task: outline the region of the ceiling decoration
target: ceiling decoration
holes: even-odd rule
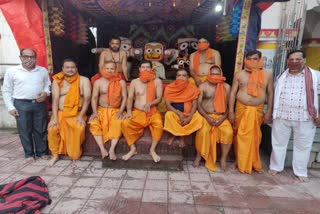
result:
[[[92,16],[98,20],[104,20],[130,22],[149,24],[154,23],[177,22],[181,22],[196,21],[210,12],[218,0],[67,0],[67,2],[77,9]]]

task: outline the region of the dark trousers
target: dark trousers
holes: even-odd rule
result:
[[[25,158],[36,157],[40,157],[48,154],[47,133],[47,118],[46,103],[44,102],[40,103],[36,103],[28,101],[14,100],[14,105],[19,114],[16,118],[17,124],[20,140],[24,150],[25,154]]]

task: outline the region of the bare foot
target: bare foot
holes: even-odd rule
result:
[[[71,167],[73,167],[73,168],[77,167],[76,164],[76,160],[72,160]]]
[[[275,176],[278,172],[274,170],[269,169],[268,172],[270,175]]]
[[[230,169],[236,169],[237,167],[237,162],[235,162],[230,165]]]
[[[181,148],[185,147],[185,142],[184,137],[180,137],[179,144],[177,145]]]
[[[177,136],[172,136],[168,139],[168,143],[167,141],[168,145],[172,145],[172,144],[174,141],[176,137]]]
[[[58,156],[54,156],[49,160],[48,165],[50,167],[52,167],[59,159],[59,157]]]
[[[156,161],[156,163],[160,161],[160,155],[159,157],[155,151],[150,151],[150,155],[151,155],[154,161],[155,163]]]
[[[201,156],[198,156],[198,154],[194,161],[192,165],[195,169],[196,168],[199,167],[201,159]]]
[[[122,156],[122,159],[126,161],[128,160],[133,156],[137,154],[136,150],[134,149],[135,150],[130,150],[126,155]]]
[[[28,157],[30,158],[25,158],[24,162],[26,163],[30,163],[29,164],[34,162],[35,161],[33,157]]]
[[[304,183],[308,182],[309,182],[309,181],[308,177],[302,176],[297,176],[298,180],[301,182],[306,182]]]
[[[221,170],[223,172],[227,171],[226,170],[226,161],[224,160],[220,160]]]
[[[254,170],[260,174],[263,174],[264,172],[264,170],[263,169],[259,170],[256,169]]]
[[[109,156],[110,160],[116,160],[117,158],[117,157],[114,151],[109,151]]]
[[[108,156],[109,155],[107,150],[105,148],[102,152],[101,150],[101,154],[102,160],[107,158]]]
[[[50,159],[50,155],[44,155],[38,158],[44,160],[49,160]]]

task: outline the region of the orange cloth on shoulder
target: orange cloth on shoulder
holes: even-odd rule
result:
[[[104,69],[100,72],[103,77],[109,80],[109,83],[107,88],[106,99],[107,103],[113,107],[119,107],[121,103],[121,86],[120,82],[121,78],[118,72],[111,74]]]
[[[147,82],[146,98],[146,102],[149,103],[155,100],[156,96],[156,90],[154,80],[156,77],[155,73],[153,71],[145,70],[144,71],[140,71],[139,76],[140,80],[144,82]],[[156,105],[155,107],[154,105],[150,107],[150,111],[146,113],[149,115],[149,116],[155,113],[157,110]]]
[[[252,96],[257,97],[259,96],[261,90],[259,89],[262,88],[265,86],[264,79],[263,60],[261,57],[258,62],[245,59],[245,69],[246,71],[251,73],[247,88],[247,93]]]
[[[200,50],[197,50],[194,55],[193,62],[193,66],[195,74],[198,75],[199,73],[200,57]],[[212,49],[210,49],[209,46],[206,50],[206,61],[211,61],[213,58],[214,57],[212,53]]]
[[[78,112],[82,105],[81,103],[80,94],[80,76],[77,72],[74,76],[70,77],[64,75],[63,71],[61,71],[53,76],[53,78],[58,84],[60,88],[63,87],[63,80],[65,80],[69,83],[71,84],[71,85],[67,93],[64,101],[64,105],[63,114],[65,117],[69,117],[77,115]]]
[[[178,79],[166,86],[164,93],[164,98],[169,101],[171,102],[178,103],[184,103],[184,114],[187,115],[190,113],[192,106],[192,100],[197,99],[199,94],[200,94],[200,90],[195,86],[188,82],[188,80],[182,80]]]
[[[208,72],[208,78],[207,80],[212,83],[217,84],[215,95],[213,102],[214,110],[218,113],[225,113],[226,111],[225,89],[224,86],[225,76],[224,78],[222,70],[219,65],[214,65],[212,66],[211,66]],[[212,75],[210,71],[213,67],[217,67],[220,71],[221,76],[213,75]]]

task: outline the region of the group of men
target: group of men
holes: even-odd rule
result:
[[[250,173],[254,170],[262,172],[259,150],[262,135],[260,128],[262,123],[271,123],[273,117],[272,138],[273,151],[271,156],[269,173],[274,175],[283,170],[287,146],[292,129],[294,134],[293,170],[295,175],[302,181],[307,181],[307,165],[316,128],[320,124],[318,95],[320,91],[318,73],[305,65],[305,53],[299,50],[287,54],[288,69],[278,76],[274,90],[272,73],[264,70],[261,53],[257,50],[246,53],[244,69],[234,75],[232,87],[226,83],[220,66],[221,61],[219,52],[210,48],[209,42],[202,37],[198,43],[198,50],[190,56],[190,78],[187,70],[179,69],[176,74],[176,80],[166,86],[164,91],[162,81],[155,74],[150,61],[141,61],[139,68],[139,77],[131,81],[128,93],[125,80],[127,80],[126,60],[119,50],[120,40],[114,39],[109,42],[110,48],[101,54],[99,65],[100,72],[90,83],[89,79],[79,75],[76,62],[71,59],[64,60],[62,70],[53,76],[52,89],[52,113],[48,128],[45,99],[50,93],[50,81],[47,71],[36,64],[36,52],[30,48],[20,50],[21,64],[6,71],[3,88],[3,96],[10,114],[15,116],[22,145],[24,149],[26,161],[34,161],[35,157],[47,159],[47,144],[52,155],[48,165],[52,166],[59,158],[59,154],[66,154],[73,160],[79,159],[82,153],[81,146],[85,138],[85,127],[88,122],[89,129],[100,149],[102,159],[108,157],[112,160],[116,160],[115,148],[122,134],[131,150],[121,158],[127,160],[137,153],[135,143],[143,134],[144,128],[149,127],[152,139],[150,153],[154,162],[160,162],[160,157],[156,152],[156,147],[162,136],[164,130],[171,134],[167,144],[177,143],[180,147],[185,147],[185,137],[195,132],[195,145],[197,153],[193,166],[198,167],[201,159],[205,158],[205,165],[209,170],[216,171],[217,144],[221,144],[221,155],[220,162],[222,171],[226,170],[226,160],[232,144],[234,147],[236,162],[232,165],[244,173]],[[161,113],[156,109],[163,97],[168,111],[164,114],[164,125]],[[91,101],[92,113],[88,120],[86,114]],[[111,144],[108,152],[105,146],[106,142],[110,140]],[[265,102],[267,102],[267,108],[264,113]]]

